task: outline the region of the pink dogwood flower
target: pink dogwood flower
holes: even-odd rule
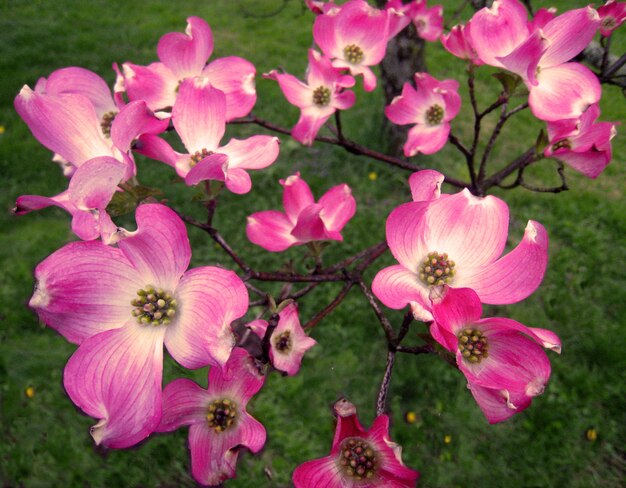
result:
[[[75,242],[68,244],[45,259],[35,270],[36,287],[29,304],[42,321],[79,347],[67,363],[64,374],[64,386],[72,401],[87,414],[100,420],[90,430],[95,442],[113,448],[129,447],[143,440],[158,426],[161,416],[161,392],[163,345],[182,366],[193,369],[205,366],[225,364],[234,345],[234,337],[229,324],[246,312],[248,304],[247,289],[235,273],[217,267],[204,267],[188,270],[191,251],[184,223],[172,210],[160,204],[144,204],[136,209],[137,230],[118,242],[117,247],[108,246],[99,241]]]
[[[265,378],[260,372],[252,357],[244,349],[235,348],[226,364],[222,367],[214,366],[209,369],[207,390],[203,389],[193,381],[186,379],[178,379],[168,384],[163,391],[163,414],[157,432],[169,432],[189,424],[189,445],[193,477],[199,484],[215,486],[229,478],[235,477],[236,464],[240,448],[245,447],[254,453],[260,451],[265,444],[266,434],[264,426],[246,412],[247,404],[263,385]]]
[[[499,422],[527,408],[534,397],[542,393],[550,377],[551,367],[543,347],[561,352],[560,339],[550,330],[529,327],[507,318],[481,318],[482,312],[481,300],[473,290],[467,288],[453,289],[445,285],[442,290],[435,290],[431,297],[434,321],[431,327],[431,334],[439,343],[456,356],[457,365],[466,377],[476,401],[490,423]]]
[[[246,233],[250,241],[272,252],[279,252],[295,245],[301,245],[312,241],[329,240],[343,241],[341,230],[352,217],[356,210],[356,202],[348,185],[344,184],[333,187],[324,194],[317,204],[307,183],[297,173],[279,182],[284,187],[283,200],[285,213],[271,210],[259,212],[250,215],[247,220]]]
[[[409,8],[407,13],[415,27],[418,36],[426,41],[433,42],[437,41],[441,35],[443,30],[443,5],[438,5],[428,8],[426,0],[416,0],[409,4]]]
[[[345,110],[351,108],[355,101],[355,94],[350,91],[343,91],[343,88],[348,88],[354,86],[354,77],[342,75],[340,70],[333,67],[330,61],[312,49],[309,52],[309,64],[306,77],[306,84],[289,74],[282,74],[274,70],[263,76],[267,78],[276,80],[288,101],[301,109],[301,116],[291,132],[292,136],[304,145],[311,145],[321,127],[336,110]]]
[[[224,146],[219,146],[226,129],[226,97],[221,91],[211,85],[208,78],[197,77],[186,79],[181,83],[177,99],[172,110],[172,118],[173,124],[188,153],[178,153],[165,141],[155,136],[147,135],[140,138],[137,151],[152,158],[162,161],[175,168],[178,175],[185,179],[186,185],[195,185],[204,180],[212,180],[223,181],[228,189],[234,193],[241,194],[249,192],[252,184],[246,169],[262,169],[273,163],[279,154],[279,138],[270,136],[256,135],[244,140],[232,139]]]
[[[363,75],[364,79],[364,90],[373,91],[377,82],[376,77],[370,67],[378,64],[384,57],[389,36],[389,23],[390,15],[388,11],[375,9],[362,0],[351,0],[337,9],[331,9],[327,12],[316,17],[313,29],[313,33],[315,41],[325,55],[332,60],[332,65],[337,68],[349,69],[352,76]]]
[[[615,123],[607,122],[595,122],[600,114],[599,106],[595,104],[589,107],[582,115],[580,119],[569,119],[553,122],[549,122],[547,126],[550,145],[545,149],[545,155],[562,161],[589,178],[596,178],[611,161],[612,155],[611,140],[616,134]]]
[[[123,84],[130,100],[144,100],[153,111],[166,109],[174,105],[177,97],[178,88],[184,80],[200,76],[208,79],[212,85],[224,92],[226,99],[226,121],[247,115],[256,102],[256,92],[254,82],[256,70],[253,64],[241,58],[232,56],[215,60],[206,65],[213,51],[213,39],[210,27],[204,20],[198,17],[188,17],[185,33],[174,32],[163,35],[159,41],[157,51],[160,62],[153,63],[148,66],[141,66],[126,62],[122,66],[124,80]]]
[[[291,376],[295,375],[299,371],[303,357],[307,350],[308,350],[318,343],[305,333],[300,323],[297,304],[294,302],[283,309],[279,314],[279,319],[278,324],[271,336],[269,355],[272,364],[277,370],[282,371]],[[262,319],[258,319],[246,325],[261,338],[263,338],[268,326],[268,322]]]
[[[387,415],[381,415],[376,418],[369,430],[365,430],[360,423],[356,414],[356,408],[346,400],[341,400],[334,406],[337,417],[337,424],[330,454],[326,457],[306,462],[297,467],[293,474],[293,482],[296,488],[415,488],[420,473],[405,466],[401,459],[401,447],[389,438],[389,419]]]
[[[437,80],[426,73],[416,73],[414,77],[416,89],[412,87],[410,83],[405,83],[401,94],[393,99],[390,105],[385,108],[385,114],[390,121],[398,125],[415,124],[409,131],[407,140],[403,148],[405,156],[410,157],[420,152],[427,154],[432,154],[438,151],[446,144],[450,130],[450,122],[460,111],[461,99],[458,93],[458,82],[454,80]]]
[[[623,24],[626,19],[626,2],[618,2],[614,0],[607,0],[607,2],[602,6],[598,8],[598,13],[601,19],[600,30],[601,35],[607,37],[611,35],[613,31]]]
[[[414,201],[400,206],[393,210],[386,222],[387,241],[391,252],[399,264],[381,270],[374,279],[371,290],[387,307],[400,310],[409,304],[416,319],[427,322],[433,320],[429,296],[432,289],[447,284],[453,287],[473,288],[483,304],[508,304],[518,302],[533,293],[542,281],[547,264],[548,237],[544,227],[536,221],[528,221],[521,244],[504,256],[500,257],[506,245],[509,221],[509,211],[505,202],[494,196],[475,197],[466,189],[451,195],[440,195],[440,187],[444,177],[436,171],[428,170],[412,174],[409,181]]]
[[[441,42],[445,49],[456,57],[470,61],[476,65],[480,65],[485,64],[480,60],[467,35],[468,28],[467,26],[470,22],[465,25],[461,24],[453,26],[449,33],[441,35]]]

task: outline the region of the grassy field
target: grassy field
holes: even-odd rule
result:
[[[0,170],[1,174],[0,267],[0,482],[3,486],[134,487],[195,486],[190,473],[185,431],[153,437],[131,450],[111,451],[94,447],[87,429],[94,421],[78,412],[62,389],[62,370],[75,347],[41,324],[26,305],[32,291],[34,265],[73,238],[66,213],[52,209],[17,218],[9,212],[20,194],[54,195],[65,188],[64,177],[13,110],[12,100],[25,83],[32,87],[40,77],[64,66],[83,66],[113,82],[112,61],[146,64],[156,59],[155,45],[162,33],[184,30],[186,16],[199,15],[210,22],[215,40],[214,58],[234,54],[253,61],[259,74],[280,66],[297,75],[305,70],[312,17],[297,0],[287,1],[280,13],[267,17],[283,4],[282,0],[225,0],[48,2],[0,0]],[[519,241],[528,218],[544,223],[551,237],[548,274],[538,291],[524,303],[488,310],[533,326],[553,329],[563,340],[563,355],[550,355],[554,371],[546,392],[528,410],[505,423],[490,427],[466,389],[462,374],[434,356],[399,356],[390,394],[393,439],[403,445],[404,462],[422,473],[421,487],[620,487],[624,480],[626,336],[624,282],[626,219],[623,202],[626,138],[620,133],[614,140],[614,161],[595,182],[567,171],[570,191],[560,194],[534,194],[520,189],[497,192],[511,207],[510,247]],[[342,394],[358,405],[363,423],[370,425],[386,354],[383,333],[362,296],[356,290],[311,333],[320,344],[308,353],[299,376],[287,378],[273,373],[248,410],[267,427],[268,441],[260,456],[241,455],[237,479],[227,482],[226,487],[289,487],[292,470],[301,462],[328,454],[333,430],[330,406]],[[408,199],[407,174],[322,144],[307,150],[283,136],[279,161],[267,170],[253,174],[253,192],[243,196],[224,194],[216,215],[216,226],[255,268],[270,270],[291,259],[303,269],[304,247],[274,256],[252,245],[245,237],[245,217],[254,211],[280,208],[281,194],[278,180],[299,170],[318,196],[337,182],[349,183],[357,200],[357,215],[344,230],[345,243],[332,243],[324,257],[328,264],[384,239],[384,219],[393,208]],[[357,91],[357,105],[344,116],[347,136],[382,149],[382,93]],[[163,164],[138,158],[139,178],[145,184],[163,187],[170,205],[200,219],[203,207],[190,199],[197,191],[177,182],[172,171]],[[524,151],[542,126],[526,111],[511,121],[494,152],[491,168],[497,168]],[[298,111],[284,100],[275,82],[257,78],[257,115],[288,127],[297,121]],[[193,251],[192,265],[231,264],[202,232],[189,228]],[[438,78],[462,78],[464,65],[433,44],[427,51],[429,70]],[[416,161],[465,179],[464,163],[452,147]],[[625,120],[626,102],[619,89],[604,87],[602,120]],[[305,321],[334,297],[340,286],[324,284],[301,303],[301,315]],[[206,369],[189,373],[167,359],[164,382],[184,375],[206,385]],[[491,103],[497,85],[487,67],[479,75],[481,105]],[[452,129],[464,139],[470,137],[470,114],[464,93],[464,106]],[[552,162],[543,161],[532,174],[539,181],[556,181]],[[226,136],[261,133],[261,129],[235,126]],[[371,268],[368,279],[393,260],[388,253]],[[624,32],[612,44],[619,55],[626,49]],[[408,425],[404,420],[405,411],[416,411],[418,421]],[[416,334],[425,331],[415,325],[407,342],[417,343]],[[561,8],[585,3],[561,0]],[[443,2],[448,12],[461,2]],[[402,313],[388,312],[397,325]]]

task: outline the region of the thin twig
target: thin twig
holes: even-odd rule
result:
[[[392,374],[395,361],[395,351],[390,349],[387,355],[387,361],[385,370],[380,386],[376,404],[376,412],[377,416],[385,413],[386,409],[387,398]]]
[[[347,282],[342,289],[334,299],[323,309],[314,315],[303,327],[303,329],[309,329],[314,327],[324,318],[331,312],[343,301],[354,284],[353,282]]]
[[[385,333],[388,343],[392,343],[394,340],[394,335],[393,328],[387,317],[385,315],[373,294],[369,288],[361,278],[358,283],[361,290],[367,299],[370,305],[377,317]]]

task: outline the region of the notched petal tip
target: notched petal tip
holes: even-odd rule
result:
[[[96,445],[100,445],[105,434],[104,429],[107,423],[107,419],[100,419],[96,424],[90,427],[90,433],[95,442]]]

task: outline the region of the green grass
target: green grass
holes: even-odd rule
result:
[[[112,83],[111,63],[129,60],[142,65],[156,60],[155,46],[162,33],[182,30],[189,14],[207,18],[215,35],[215,56],[238,55],[254,62],[259,73],[281,66],[297,75],[305,69],[312,17],[297,1],[289,1],[279,16],[260,18],[282,4],[281,0],[145,2],[84,2],[4,1],[0,5],[0,46],[0,123],[6,130],[0,137],[0,158],[2,209],[0,216],[0,430],[0,483],[4,486],[46,487],[51,486],[138,487],[195,486],[189,472],[185,430],[168,436],[157,435],[132,450],[110,451],[94,447],[87,429],[94,421],[78,412],[62,389],[62,369],[75,347],[39,323],[26,304],[32,292],[32,271],[38,262],[72,238],[66,213],[52,209],[17,218],[9,211],[20,194],[54,195],[64,189],[64,178],[12,108],[12,100],[23,84],[33,86],[38,78],[66,65],[89,67]],[[614,161],[595,182],[567,171],[571,190],[562,194],[534,194],[520,189],[496,193],[510,204],[512,217],[510,246],[518,243],[528,218],[544,223],[551,239],[548,274],[538,291],[523,303],[489,311],[558,333],[563,341],[563,355],[552,355],[553,374],[547,390],[527,411],[500,425],[489,426],[466,389],[462,375],[437,357],[399,356],[390,394],[393,439],[403,445],[405,463],[422,472],[422,487],[619,487],[624,478],[624,350],[624,278],[626,221],[623,205],[625,138],[620,133],[614,141]],[[376,393],[385,362],[385,340],[375,317],[356,290],[311,333],[320,344],[309,352],[299,375],[290,379],[273,373],[249,409],[265,425],[269,440],[260,456],[241,455],[237,479],[227,482],[227,487],[289,487],[291,472],[300,462],[327,454],[333,430],[330,406],[342,394],[358,405],[363,424],[372,423]],[[299,170],[318,196],[335,183],[346,182],[352,187],[358,204],[357,215],[344,230],[344,244],[332,243],[324,258],[330,263],[383,239],[387,213],[408,198],[407,174],[326,145],[306,149],[283,137],[279,162],[253,176],[253,191],[246,196],[223,195],[216,217],[217,227],[256,269],[273,269],[291,258],[302,267],[303,247],[272,256],[246,241],[244,219],[252,211],[280,208],[279,179]],[[343,117],[348,137],[382,148],[382,95],[357,90],[357,105]],[[164,188],[169,204],[201,218],[203,208],[190,200],[196,190],[172,183],[174,174],[163,164],[138,158],[140,181]],[[522,152],[541,126],[527,111],[512,121],[495,148],[491,168],[496,168]],[[298,110],[285,102],[276,83],[258,78],[258,115],[289,127],[297,120]],[[428,65],[436,78],[462,78],[464,65],[434,46],[428,46]],[[190,228],[194,266],[229,262],[203,233]],[[417,158],[418,163],[465,177],[463,161],[452,147],[436,155]],[[322,285],[301,304],[301,316],[307,320],[338,293],[338,285]],[[603,120],[624,120],[626,104],[619,90],[606,86],[602,102]],[[479,72],[480,104],[489,104],[497,86],[488,67]],[[206,385],[206,369],[189,373],[167,359],[165,382],[184,375]],[[463,138],[469,137],[470,123],[466,93],[463,108],[452,129]],[[551,162],[542,162],[533,173],[538,182],[555,177]],[[393,260],[388,254],[373,266],[368,278]],[[408,409],[417,413],[418,422],[406,425],[402,416]],[[626,48],[623,32],[613,43],[615,53]],[[236,127],[226,135],[252,134],[256,129]],[[599,433],[596,442],[588,441],[584,433],[592,427]],[[424,331],[415,325],[407,341],[417,343],[416,334]],[[370,171],[377,171],[377,181],[367,179]],[[396,324],[402,313],[389,311]],[[35,389],[32,399],[25,394],[27,386]],[[445,2],[447,12],[459,2]]]

